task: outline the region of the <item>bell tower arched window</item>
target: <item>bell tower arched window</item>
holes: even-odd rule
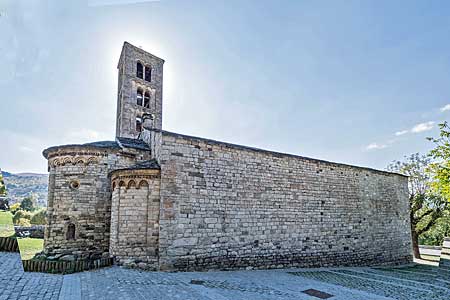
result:
[[[150,108],[150,92],[148,91],[146,91],[144,95],[144,107],[146,108]]]
[[[137,105],[142,106],[143,102],[143,90],[140,88],[138,88],[137,91],[137,96],[136,101]]]
[[[145,81],[151,82],[151,77],[152,69],[150,65],[146,65],[145,68]]]
[[[141,64],[143,63],[137,62],[137,67],[136,76],[139,78],[143,79],[144,69],[143,65]]]

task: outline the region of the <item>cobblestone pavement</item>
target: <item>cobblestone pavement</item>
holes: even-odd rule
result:
[[[450,271],[445,271],[433,266],[417,265],[398,268],[347,268],[325,269],[300,269],[257,271],[166,273],[160,272],[147,272],[114,267],[68,275],[56,275],[37,273],[23,273],[19,255],[15,254],[0,252],[0,300],[7,299],[162,299],[203,300],[242,300],[321,299],[317,297],[308,295],[302,291],[313,289],[332,295],[331,300],[369,300],[380,299],[413,300],[450,299]]]
[[[58,276],[47,274],[25,273],[23,270],[19,253],[12,253],[0,252],[0,300],[11,299],[58,299],[63,280],[63,276]]]

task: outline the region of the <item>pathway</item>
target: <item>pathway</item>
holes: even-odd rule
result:
[[[332,300],[373,300],[377,299],[418,300],[450,300],[450,272],[444,271],[438,273],[439,267],[418,265],[399,268],[368,268],[300,269],[267,270],[261,271],[195,272],[181,273],[147,272],[122,268],[116,266],[99,270],[67,275],[57,275],[37,273],[24,273],[21,266],[19,254],[0,252],[0,299],[91,299],[95,300],[106,299],[165,299],[200,300],[286,300],[310,300],[328,297]]]

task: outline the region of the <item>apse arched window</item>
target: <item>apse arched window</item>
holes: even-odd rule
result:
[[[138,90],[137,88],[137,96],[136,101],[137,105],[142,106],[143,102],[143,90],[139,88]]]
[[[139,78],[143,79],[144,69],[143,65],[141,64],[143,63],[137,62],[137,67],[136,76]]]
[[[145,67],[145,81],[151,82],[151,76],[152,70],[151,66],[147,65]]]
[[[136,120],[136,130],[137,132],[141,132],[142,130],[142,118],[137,117]]]
[[[71,224],[68,224],[66,234],[66,240],[75,240],[75,225],[73,223],[69,223]]]
[[[144,95],[144,107],[146,108],[150,108],[150,92],[148,91],[146,91]]]

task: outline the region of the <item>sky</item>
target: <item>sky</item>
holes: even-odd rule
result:
[[[92,0],[80,1],[0,0],[0,169],[12,172],[47,172],[47,163],[41,151],[53,145],[90,142],[100,140],[114,140],[117,85],[117,64],[123,42],[127,41],[164,59],[163,129],[170,131],[343,163],[382,169],[392,161],[413,153],[426,153],[434,146],[425,137],[438,135],[437,124],[450,119],[450,1],[349,1],[181,0]]]

